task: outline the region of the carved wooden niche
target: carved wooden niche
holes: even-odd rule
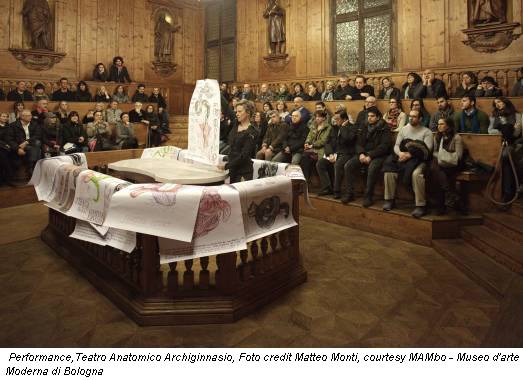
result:
[[[175,38],[174,34],[180,31],[181,26],[175,24],[175,18],[173,12],[168,8],[160,6],[153,11],[152,15],[153,37],[153,53],[154,59],[152,63],[152,67],[155,72],[162,76],[168,76],[176,71],[177,65],[175,62]]]
[[[48,70],[63,59],[66,54],[55,49],[60,45],[56,37],[58,30],[57,25],[63,10],[63,0],[14,0],[13,5],[13,11],[10,17],[10,30],[11,34],[9,50],[17,60],[21,61],[24,66],[32,70]]]
[[[515,28],[519,27],[521,23],[509,22],[511,1],[505,0],[467,0],[468,20],[468,29],[461,30],[467,35],[468,39],[462,42],[479,52],[492,53],[502,50],[508,47],[515,39],[519,38],[520,34],[514,32]]]

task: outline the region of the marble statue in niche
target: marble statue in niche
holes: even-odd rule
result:
[[[268,37],[270,49],[270,55],[280,55],[285,54],[286,45],[285,44],[286,40],[285,23],[285,10],[279,5],[278,0],[268,0],[267,6],[262,17],[268,19]]]
[[[30,41],[32,49],[47,50],[53,50],[52,35],[52,17],[50,8],[48,2],[45,0],[25,0],[24,3],[22,12],[24,25],[30,33],[31,41]]]

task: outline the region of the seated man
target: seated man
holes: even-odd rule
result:
[[[490,122],[489,117],[486,113],[476,108],[476,98],[473,96],[464,96],[461,100],[461,111],[454,113],[454,121],[456,128],[456,132],[461,133],[474,133],[487,134]]]
[[[351,88],[349,95],[346,99],[355,100],[363,100],[369,97],[374,97],[375,96],[374,92],[374,88],[371,86],[366,84],[366,78],[362,75],[357,75],[354,82],[355,86]]]
[[[136,91],[131,100],[133,101],[131,102],[137,103],[135,102],[147,103],[149,98],[145,93],[145,85],[143,84],[139,84]]]
[[[288,130],[287,136],[283,144],[283,150],[274,157],[271,161],[280,162],[291,162],[292,164],[299,165],[300,163],[304,148],[304,144],[308,134],[309,130],[306,123],[301,120],[301,113],[297,110],[292,112],[290,128]]]
[[[70,90],[69,87],[68,79],[66,78],[61,78],[59,81],[59,89],[53,92],[52,97],[52,101],[63,101],[63,100],[71,102],[75,100],[75,93]]]
[[[347,161],[354,156],[355,152],[357,133],[356,127],[349,122],[349,118],[345,110],[338,110],[333,117],[333,125],[324,148],[324,157],[319,159],[316,166],[320,178],[321,186],[321,190],[318,194],[319,196],[328,195],[334,193],[334,198],[338,200],[341,196],[341,185],[344,172],[344,167]],[[334,177],[333,183],[330,179]]]
[[[294,107],[293,111],[295,110],[300,112],[301,116],[301,121],[307,125],[308,124],[310,119],[311,119],[311,114],[309,110],[303,106],[303,99],[300,97],[295,97],[294,100]],[[291,118],[291,114],[289,114],[285,119],[285,120],[288,124],[292,124]]]
[[[376,106],[376,99],[374,96],[370,96],[365,99],[363,110],[358,113],[355,124],[359,128],[363,128],[368,122],[368,112],[367,110],[371,108]]]
[[[24,109],[19,120],[15,121],[11,126],[11,140],[13,143],[13,150],[15,150],[17,157],[25,163],[31,173],[36,163],[41,157],[41,151],[43,135],[42,128],[39,124],[33,121],[33,117],[30,110]]]
[[[355,151],[356,155],[347,162],[344,167],[345,173],[347,180],[347,192],[342,198],[342,203],[346,204],[354,200],[354,182],[363,167],[367,167],[367,178],[364,196],[363,207],[370,207],[373,203],[373,195],[375,185],[380,175],[382,166],[385,159],[389,153],[391,144],[391,135],[390,129],[380,116],[382,116],[378,108],[374,106],[366,109],[368,121],[366,125],[358,128],[356,147]]]
[[[116,100],[112,100],[108,109],[107,109],[105,113],[106,121],[111,124],[115,125],[120,122],[121,118],[122,110],[118,108],[118,103]]]
[[[270,122],[266,133],[262,143],[261,149],[257,152],[256,157],[257,159],[270,161],[271,159],[283,149],[283,143],[286,138],[288,132],[289,126],[288,124],[281,120],[279,113],[275,110],[269,111],[270,118]]]
[[[438,121],[441,119],[445,119],[452,118],[454,111],[452,106],[449,101],[447,97],[442,96],[437,98],[438,110],[432,115],[430,119],[429,126],[432,131],[437,132],[438,126]]]
[[[260,87],[260,90],[256,100],[259,102],[272,102],[274,99],[274,95],[270,89],[269,91],[268,84],[266,83],[262,83]]]
[[[17,81],[16,88],[8,93],[7,98],[8,101],[21,101],[19,102],[27,101],[31,101],[33,100],[33,96],[29,90],[27,90],[25,81]]]
[[[404,177],[404,182],[411,180],[413,189],[415,196],[415,208],[412,214],[416,219],[426,215],[425,178],[424,172],[427,167],[427,163],[430,158],[433,148],[433,139],[432,132],[427,128],[422,126],[420,122],[420,112],[416,110],[409,111],[410,122],[406,126],[399,131],[394,148],[395,155],[384,165],[385,202],[382,210],[389,211],[395,207],[395,197],[399,171],[402,172]]]
[[[352,90],[352,86],[350,86],[349,82],[349,78],[345,75],[341,75],[339,79],[339,84],[337,87],[334,92],[334,100],[349,100],[350,98],[350,94]]]
[[[255,98],[255,94],[252,91],[250,84],[246,83],[245,83],[243,87],[243,91],[240,95],[240,99],[243,100],[247,100],[254,101],[256,97]]]

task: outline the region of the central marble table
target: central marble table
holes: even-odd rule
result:
[[[145,158],[143,159],[128,159],[108,164],[110,170],[116,171],[121,173],[127,177],[136,177],[136,175],[148,177],[157,182],[198,185],[219,183],[224,181],[227,176],[226,172],[216,167],[188,163],[176,160],[162,159]]]

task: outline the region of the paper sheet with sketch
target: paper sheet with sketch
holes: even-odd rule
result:
[[[102,225],[105,219],[107,212],[113,193],[127,186],[131,185],[131,183],[114,177],[90,170],[86,170],[81,172],[76,181],[76,190],[73,203],[67,214],[78,219],[84,220],[95,224]]]
[[[204,187],[187,185],[153,183],[149,184],[137,184],[129,186],[115,193],[112,197],[104,225],[116,228],[184,241],[191,242],[200,200]]]
[[[193,239],[191,243],[161,238],[159,239],[160,255],[160,262],[165,263],[218,254],[245,249],[247,249],[239,197],[239,191],[229,186],[223,185],[221,186],[209,186],[205,188],[200,201]]]
[[[208,164],[215,165],[219,165],[219,136],[220,124],[221,102],[221,96],[218,81],[210,79],[206,79],[197,81],[191,100],[189,108],[188,139],[188,154],[191,159]]]
[[[285,176],[272,177],[255,180],[235,183],[232,186],[239,190],[246,240],[251,241],[297,225],[292,214],[292,183],[291,179]]]
[[[182,149],[174,146],[163,146],[159,147],[151,148],[144,149],[140,158],[145,159],[143,158],[166,159],[171,159],[178,160],[178,156]]]
[[[134,232],[117,229],[113,228],[109,228],[105,235],[101,236],[94,227],[87,222],[80,220],[76,220],[76,225],[74,230],[70,237],[81,240],[104,246],[110,246],[128,253],[132,252],[136,246],[136,233]]]

